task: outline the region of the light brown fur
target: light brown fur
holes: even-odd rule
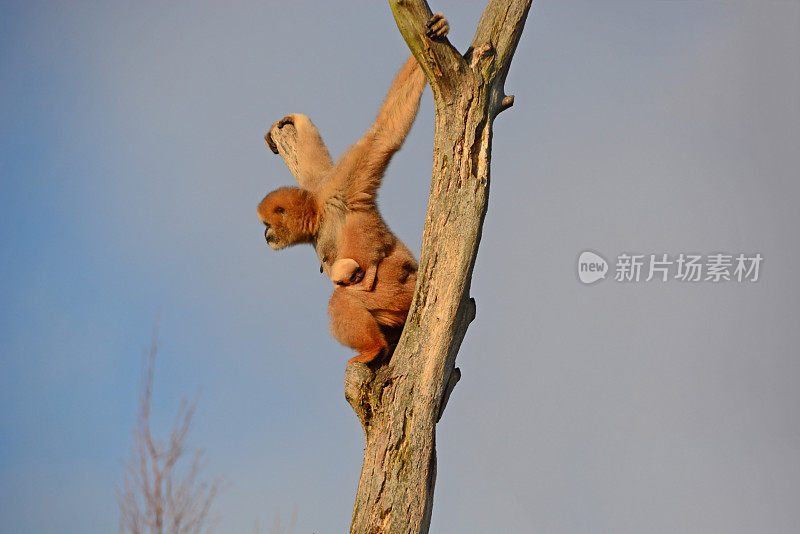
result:
[[[298,114],[288,116],[273,125],[266,137],[269,147],[277,153],[277,147],[272,139],[272,132],[291,123],[297,131],[296,151],[298,162],[297,179],[301,187],[285,187],[272,192],[258,205],[258,216],[266,226],[265,235],[270,248],[277,249],[300,243],[313,243],[321,263],[321,268],[337,286],[329,302],[330,326],[332,335],[343,344],[360,352],[351,361],[369,362],[388,351],[390,344],[396,342],[406,320],[416,281],[417,262],[412,253],[387,227],[377,208],[376,194],[385,170],[393,154],[400,148],[414,121],[426,80],[423,72],[412,55],[406,62],[397,75],[370,130],[333,165],[328,152],[315,126],[306,116]],[[429,21],[429,37],[442,38],[449,28],[445,19],[439,13]]]

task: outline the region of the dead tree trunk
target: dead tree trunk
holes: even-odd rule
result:
[[[488,200],[492,123],[496,115],[513,104],[513,97],[504,95],[504,82],[530,6],[531,0],[491,0],[484,12],[471,46],[463,57],[449,42],[439,43],[425,39],[425,24],[432,14],[425,0],[390,0],[391,8],[402,35],[425,72],[434,95],[436,114],[432,183],[423,239],[417,288],[407,324],[390,364],[374,372],[362,364],[349,364],[345,378],[345,395],[363,424],[367,443],[351,526],[351,533],[427,533],[430,524],[436,471],[435,426],[460,375],[454,361],[469,324],[475,317],[475,301],[469,297],[470,283]]]
[[[513,104],[513,96],[504,95],[505,79],[532,0],[491,0],[483,13],[471,46],[463,56],[447,41],[433,42],[425,37],[425,25],[432,13],[425,0],[389,0],[399,30],[427,76],[434,95],[436,114],[432,184],[424,232],[416,291],[405,329],[389,364],[374,370],[359,362],[348,365],[345,376],[345,396],[361,422],[365,433],[366,446],[351,526],[352,534],[417,534],[429,532],[436,472],[435,427],[461,374],[454,361],[469,324],[475,317],[475,301],[469,296],[471,278],[487,207],[493,119]],[[298,174],[294,149],[296,134],[290,126],[273,133],[277,150],[294,174]]]

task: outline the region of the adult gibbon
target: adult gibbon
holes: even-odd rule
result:
[[[348,149],[334,165],[317,129],[305,115],[292,114],[275,123],[265,137],[272,152],[279,153],[272,137],[273,132],[288,125],[295,127],[297,136],[294,149],[297,160],[296,177],[300,187],[283,187],[268,194],[259,204],[257,214],[265,227],[265,237],[269,246],[276,250],[299,243],[313,243],[321,263],[321,269],[337,285],[329,302],[330,330],[335,339],[360,353],[350,360],[366,363],[388,353],[389,346],[399,338],[410,307],[416,281],[417,263],[412,253],[389,229],[378,211],[376,194],[385,170],[395,152],[400,149],[415,119],[427,78],[412,55],[397,74],[372,126],[359,141]],[[448,21],[440,14],[436,14],[427,23],[427,36],[432,39],[443,39],[449,31]]]

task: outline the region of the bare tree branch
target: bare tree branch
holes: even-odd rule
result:
[[[374,371],[359,364],[349,364],[345,379],[346,397],[364,426],[366,446],[351,528],[351,533],[427,533],[430,521],[436,472],[435,427],[461,374],[454,362],[469,324],[475,317],[475,301],[469,296],[472,274],[488,200],[493,117],[514,102],[503,93],[504,81],[531,4],[530,0],[492,0],[485,10],[472,46],[461,60],[454,59],[452,46],[434,43],[427,49],[421,36],[429,9],[425,0],[389,0],[400,31],[423,68],[434,91],[436,123],[431,194],[428,205],[416,292],[403,334],[388,366]]]
[[[293,114],[282,119],[273,124],[265,136],[267,144],[271,151],[281,156],[300,186],[310,190],[316,189],[320,181],[333,166],[331,157],[317,129],[307,116],[300,114]]]
[[[425,73],[434,94],[446,100],[454,89],[461,85],[461,79],[467,72],[467,63],[447,38],[433,41],[426,38],[426,23],[430,20],[433,13],[425,0],[390,0],[390,6],[399,29],[407,44]]]
[[[208,520],[208,513],[221,487],[222,479],[218,478],[210,483],[198,482],[197,478],[202,465],[202,451],[194,452],[187,467],[182,469],[179,465],[187,450],[185,443],[196,407],[197,399],[189,403],[183,398],[167,444],[160,443],[152,437],[150,422],[155,361],[158,348],[156,327],[149,351],[143,359],[139,390],[139,407],[136,426],[133,433],[134,443],[131,459],[125,466],[122,485],[117,494],[120,511],[120,532],[134,534],[198,534],[203,531],[210,532],[212,526]]]
[[[491,0],[484,11],[474,37],[470,48],[474,50],[489,45],[495,52],[497,70],[503,69],[507,71],[519,40],[531,5],[531,1],[495,0]]]

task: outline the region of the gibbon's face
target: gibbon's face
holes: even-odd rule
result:
[[[285,187],[272,192],[265,197],[258,206],[257,213],[259,218],[265,226],[265,237],[268,245],[274,250],[278,250],[294,244],[309,242],[312,238],[311,231],[315,212],[313,200],[309,192],[295,187]]]

